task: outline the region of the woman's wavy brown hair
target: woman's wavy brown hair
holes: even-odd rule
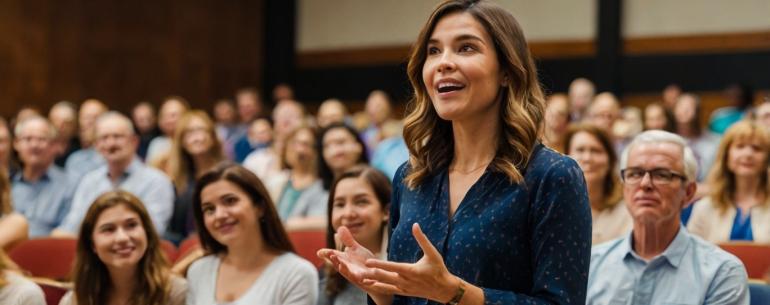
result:
[[[538,80],[536,68],[521,28],[511,13],[492,2],[480,0],[450,0],[441,4],[435,9],[422,29],[416,42],[412,47],[407,72],[414,91],[414,95],[408,105],[409,113],[405,120],[403,136],[410,153],[411,170],[405,179],[408,186],[413,189],[441,169],[448,166],[454,155],[454,143],[451,122],[439,117],[427,93],[422,75],[423,66],[426,60],[427,44],[438,21],[449,14],[458,13],[467,13],[474,17],[484,28],[492,39],[498,58],[500,69],[507,77],[508,84],[501,87],[498,95],[501,101],[499,114],[501,123],[496,155],[490,166],[492,169],[506,174],[512,183],[520,183],[523,179],[522,171],[527,165],[540,135],[544,113],[544,96]]]
[[[752,121],[741,121],[731,126],[725,133],[720,143],[715,161],[711,169],[707,178],[708,185],[711,189],[710,197],[712,201],[719,209],[721,213],[727,212],[728,208],[734,206],[736,182],[735,175],[728,167],[729,149],[731,145],[737,141],[757,141],[766,153],[766,159],[763,168],[767,169],[770,164],[770,155],[767,155],[770,150],[770,132],[761,125]],[[762,205],[766,206],[770,205],[770,182],[767,171],[762,171],[759,178],[760,182],[761,191],[764,197]]]
[[[575,135],[581,132],[587,133],[594,137],[601,145],[605,151],[608,157],[608,164],[609,168],[604,180],[603,185],[604,190],[602,202],[597,204],[599,211],[613,207],[621,201],[622,197],[622,186],[619,174],[618,163],[618,156],[612,143],[613,143],[607,132],[600,128],[588,123],[583,123],[570,126],[565,137],[565,150],[568,155],[572,146],[571,142]]]
[[[4,167],[0,167],[0,216],[7,215],[13,212],[11,197],[11,186],[9,178]]]
[[[185,149],[183,143],[187,127],[193,119],[199,119],[203,121],[206,126],[206,132],[212,141],[212,145],[207,154],[218,163],[225,160],[222,144],[216,134],[215,125],[206,112],[199,110],[189,110],[180,119],[176,128],[170,151],[165,162],[161,161],[161,167],[171,179],[175,187],[177,194],[183,194],[187,189],[190,180],[198,177],[193,177],[198,169],[195,168],[192,157]]]
[[[146,234],[147,242],[146,252],[137,265],[135,291],[129,303],[134,304],[161,305],[167,302],[171,287],[170,273],[167,260],[163,254],[160,244],[160,240],[147,211],[140,199],[128,192],[121,190],[116,190],[102,194],[91,204],[81,225],[76,250],[76,256],[73,276],[75,300],[78,305],[92,305],[107,304],[110,291],[112,286],[108,269],[94,251],[93,234],[97,220],[103,211],[116,206],[123,205],[138,215]]]

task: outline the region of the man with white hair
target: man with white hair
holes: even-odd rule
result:
[[[747,273],[742,263],[734,256],[687,232],[680,222],[680,211],[690,202],[697,188],[695,180],[697,168],[697,163],[692,151],[681,136],[659,130],[651,130],[638,135],[625,149],[621,157],[621,172],[624,200],[633,220],[633,231],[626,237],[599,245],[592,249],[586,304],[749,304]]]
[[[55,235],[63,236],[76,234],[83,219],[88,209],[94,200],[103,193],[116,189],[122,189],[135,195],[143,202],[148,211],[158,233],[162,235],[165,231],[173,211],[174,190],[171,182],[163,173],[142,163],[136,154],[138,143],[138,138],[132,123],[129,118],[117,112],[107,112],[97,119],[95,127],[95,147],[106,161],[106,164],[86,174],[80,182],[75,191],[72,202],[72,206],[63,223],[55,230]]]
[[[15,136],[13,144],[23,165],[23,169],[11,176],[11,193],[14,203],[14,209],[26,217],[29,223],[29,236],[33,238],[49,235],[53,229],[59,225],[69,210],[73,186],[64,171],[53,164],[55,156],[54,148],[57,132],[51,122],[41,116],[34,116],[17,123],[14,129]]]

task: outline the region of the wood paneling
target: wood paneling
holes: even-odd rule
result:
[[[240,86],[257,86],[261,80],[263,45],[262,0],[202,1],[171,0],[167,1],[90,1],[82,0],[60,1],[51,0],[39,1],[9,0],[0,2],[0,103],[0,113],[7,118],[23,106],[33,106],[45,111],[58,99],[78,102],[91,97],[102,99],[117,110],[126,111],[137,101],[147,99],[157,103],[164,95],[177,94],[188,98],[194,106],[209,108],[212,100],[229,95]]]
[[[750,33],[735,33],[704,35],[674,36],[664,37],[655,37],[628,39],[624,42],[623,48],[626,55],[675,54],[691,54],[753,51],[770,50],[770,32],[752,32]]]

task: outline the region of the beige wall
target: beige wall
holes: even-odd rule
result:
[[[631,38],[657,36],[667,36],[739,32],[770,31],[770,0],[624,0],[623,31],[625,37]]]
[[[414,41],[420,29],[439,0],[298,0],[298,39],[297,44],[299,52],[306,51],[362,48],[367,47],[408,45]],[[502,0],[497,2],[512,12],[522,26],[528,39],[532,41],[575,40],[590,40],[595,36],[596,0]]]

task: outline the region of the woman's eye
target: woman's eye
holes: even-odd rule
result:
[[[475,49],[472,45],[466,44],[467,45],[462,45],[459,50],[461,52],[470,52],[475,51]]]
[[[428,47],[428,53],[429,55],[436,54],[440,53],[440,50],[436,47],[434,47],[430,46],[432,47]]]

